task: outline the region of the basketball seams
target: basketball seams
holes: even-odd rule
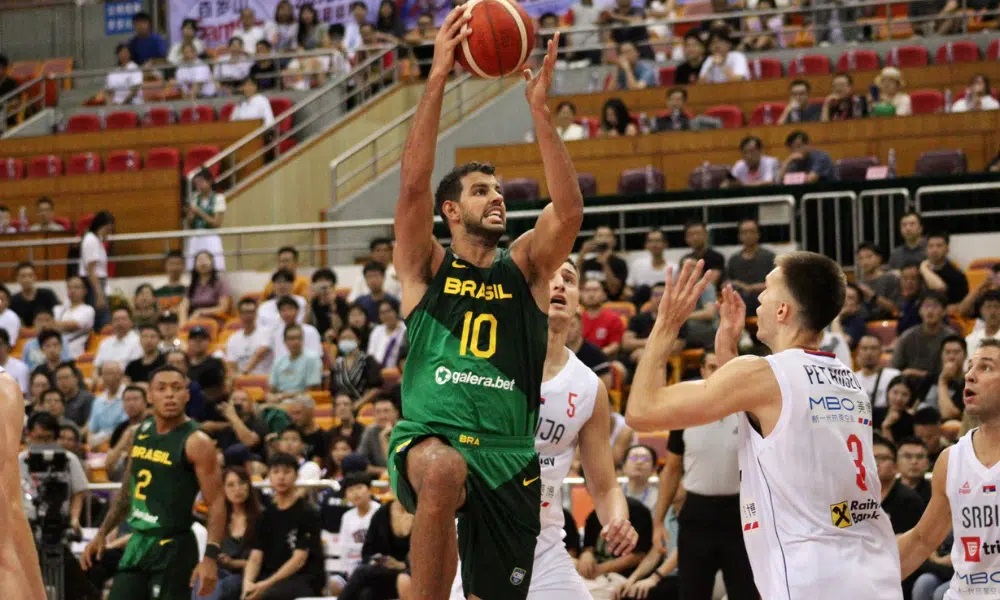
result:
[[[461,48],[469,68],[479,77],[486,78],[495,78],[485,73],[476,61],[474,56],[470,49],[468,37],[462,40]],[[475,6],[486,0],[470,0],[465,4],[466,8],[465,11],[467,15],[471,15]]]
[[[495,0],[508,12],[518,29],[521,42],[521,50],[518,61],[514,68],[524,64],[527,57],[529,46],[528,33],[524,22],[519,11],[509,0]]]
[[[519,8],[510,0],[470,0],[465,5],[465,13],[470,16],[477,5],[483,4],[485,21],[489,24],[491,39],[492,37],[497,70],[501,75],[491,75],[484,70],[483,66],[477,62],[467,37],[461,44],[461,55],[466,67],[480,78],[496,79],[511,73],[526,62],[534,40],[529,40],[528,25],[525,21]],[[495,24],[490,4],[499,4],[509,15],[517,28],[521,43],[518,61],[511,68],[509,72],[505,67],[504,61],[505,57],[499,46]]]

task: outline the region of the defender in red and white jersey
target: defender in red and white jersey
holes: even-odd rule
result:
[[[1000,341],[985,339],[973,353],[965,380],[964,398],[966,412],[980,420],[981,425],[963,436],[956,445],[943,451],[934,467],[931,500],[917,526],[898,538],[902,578],[908,577],[942,543],[950,530],[955,534],[951,556],[954,572],[945,600],[1000,598],[1000,468]]]
[[[549,332],[541,392],[541,403],[535,435],[535,448],[539,455],[542,488],[540,513],[541,529],[536,543],[531,581],[527,598],[531,600],[577,600],[591,596],[566,549],[563,540],[565,536],[562,485],[570,470],[575,452],[579,445],[588,488],[603,527],[601,537],[612,554],[625,555],[631,552],[638,540],[638,535],[631,525],[625,496],[617,482],[610,444],[610,415],[608,393],[602,381],[565,346],[572,319],[578,318],[579,294],[578,274],[573,262],[566,260],[550,281]],[[450,599],[460,600],[464,598],[459,568]]]
[[[824,330],[842,309],[846,283],[841,267],[825,256],[807,252],[793,252],[778,257],[775,269],[767,275],[758,310],[758,338],[774,352],[767,358],[748,356],[737,358],[737,343],[745,325],[745,304],[729,284],[720,296],[720,323],[714,347],[721,366],[709,380],[665,386],[665,367],[671,346],[709,281],[702,261],[685,263],[676,282],[668,271],[666,288],[644,355],[637,368],[626,415],[629,425],[640,431],[686,428],[710,423],[733,413],[739,414],[740,497],[744,538],[758,592],[766,600],[902,600],[902,589],[896,572],[899,562],[895,539],[886,513],[881,508],[881,490],[872,448],[871,403],[850,368],[828,353],[817,350]]]

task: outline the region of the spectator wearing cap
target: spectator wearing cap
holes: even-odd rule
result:
[[[293,324],[285,327],[281,330],[283,335],[283,344],[289,353],[278,356],[275,360],[270,377],[271,392],[269,396],[269,401],[280,401],[310,390],[318,390],[322,383],[322,363],[319,355],[304,349],[303,329],[301,325]]]
[[[401,284],[392,263],[393,251],[393,241],[388,238],[375,238],[369,243],[370,251],[369,262],[373,262],[383,266],[385,270],[385,275],[382,288],[386,293],[397,298],[401,297]],[[348,302],[354,302],[360,297],[371,293],[366,277],[356,278],[348,298]]]
[[[944,293],[948,302],[947,311],[951,312],[957,309],[959,305],[969,292],[968,278],[948,259],[950,244],[950,235],[942,231],[929,233],[926,238],[926,252],[927,258],[921,263],[920,270],[927,288]]]
[[[257,326],[266,329],[271,329],[282,323],[278,308],[278,301],[282,298],[288,297],[294,300],[298,307],[298,312],[294,320],[300,324],[305,322],[308,310],[306,298],[293,292],[293,285],[296,277],[293,271],[281,267],[271,277],[272,288],[274,296],[260,304],[257,311]]]
[[[944,323],[946,300],[944,296],[937,292],[929,291],[924,294],[919,303],[919,314],[922,321],[920,325],[910,328],[898,338],[894,347],[892,366],[898,369],[919,388],[928,377],[936,377],[938,373],[941,346],[946,337],[955,335],[955,331]]]
[[[9,308],[20,317],[22,325],[26,327],[35,327],[35,318],[39,311],[45,310],[51,315],[54,308],[60,304],[59,299],[52,290],[36,286],[37,274],[34,265],[29,262],[21,262],[16,267],[16,277],[20,290],[11,297]]]
[[[185,270],[185,261],[184,254],[177,250],[171,250],[164,258],[164,270],[168,281],[153,291],[156,298],[159,308],[164,311],[177,309],[185,296],[188,286],[183,283],[183,277]]]
[[[18,314],[11,310],[11,303],[12,297],[8,288],[4,285],[0,283],[0,329],[4,330],[8,335],[11,346],[16,345],[19,335],[21,327],[21,320]]]
[[[321,338],[316,328],[309,324],[297,322],[297,318],[300,313],[300,307],[292,298],[283,297],[278,300],[278,310],[280,321],[272,330],[273,337],[270,345],[274,356],[275,361],[289,355],[290,350],[285,342],[285,333],[288,327],[294,325],[298,327],[302,336],[303,350],[322,359],[324,353]]]
[[[273,125],[275,120],[272,108],[268,99],[258,92],[257,82],[249,77],[247,77],[238,85],[243,97],[234,109],[230,121],[260,120],[265,128]]]
[[[270,373],[273,362],[272,335],[270,331],[257,326],[257,302],[252,296],[242,298],[238,304],[238,313],[241,329],[231,334],[226,342],[225,351],[226,360],[230,373],[241,375],[266,375]]]
[[[392,430],[400,417],[400,408],[390,395],[379,395],[374,402],[374,421],[363,434],[358,450],[369,462],[368,472],[379,476],[386,471],[388,448],[388,444]]]
[[[236,443],[226,448],[223,452],[223,462],[224,468],[237,467],[243,468],[251,477],[255,481],[262,481],[266,473],[267,469],[266,464],[261,462],[261,457],[253,452],[242,444]]]
[[[11,346],[7,330],[0,329],[0,366],[10,374],[15,380],[24,394],[28,394],[29,386],[30,372],[28,367],[24,362],[10,354]]]
[[[309,279],[298,273],[299,263],[299,254],[298,250],[291,246],[284,246],[279,249],[276,256],[276,272],[283,270],[289,271],[293,278],[293,283],[289,292],[285,294],[280,294],[275,291],[273,280],[268,282],[264,289],[263,294],[264,298],[269,299],[276,296],[287,295],[294,295],[306,298],[310,298],[310,283]]]
[[[366,264],[363,270],[363,275],[370,293],[358,297],[354,302],[365,310],[371,322],[379,323],[379,306],[382,301],[387,301],[393,305],[398,312],[400,308],[399,300],[394,296],[386,292],[384,288],[386,276],[386,268],[381,264],[373,261]]]
[[[123,381],[123,369],[120,363],[112,361],[105,364],[101,371],[102,390],[93,401],[86,427],[88,444],[93,448],[97,447],[109,440],[116,427],[128,418],[124,411],[122,396],[125,388]]]
[[[362,550],[372,518],[378,505],[372,499],[370,487],[370,476],[365,473],[353,473],[344,478],[341,484],[344,494],[345,500],[353,507],[342,516],[339,532],[339,555],[341,562],[341,572],[345,580],[350,578],[355,569],[362,564]],[[338,595],[342,592],[342,587],[333,591]]]
[[[141,355],[127,364],[125,368],[125,375],[131,383],[148,383],[153,372],[166,364],[160,349],[160,345],[163,340],[159,330],[155,325],[140,325],[138,335]]]
[[[797,129],[788,135],[785,144],[790,152],[782,166],[781,178],[783,182],[786,175],[794,173],[803,173],[805,177],[805,183],[812,183],[826,181],[834,181],[836,177],[832,158],[825,152],[810,147],[810,138],[806,132]]]
[[[273,502],[264,511],[259,523],[251,552],[245,568],[242,588],[244,597],[262,597],[280,599],[319,596],[326,583],[319,513],[306,497],[298,494],[295,485],[298,467],[296,457],[279,452],[268,461],[268,478],[274,493]]]
[[[984,292],[980,298],[978,312],[979,320],[973,330],[966,338],[967,347],[971,353],[979,348],[982,341],[988,339],[1000,339],[1000,289]]]
[[[873,114],[877,116],[907,116],[912,114],[912,107],[910,94],[902,91],[906,84],[901,72],[897,67],[888,66],[883,68],[874,81],[875,86],[878,91],[878,97],[874,99]]]
[[[321,467],[306,456],[307,452],[303,434],[300,429],[292,425],[283,430],[279,436],[278,445],[279,451],[286,453],[295,457],[297,462],[298,481],[309,481],[321,479],[322,471]]]
[[[160,314],[157,323],[157,328],[161,335],[161,341],[159,347],[160,352],[164,354],[173,350],[179,350],[186,353],[186,343],[179,337],[179,317],[176,312],[166,311]]]
[[[875,319],[889,318],[896,313],[896,302],[900,293],[900,284],[898,276],[893,273],[885,271],[882,267],[883,256],[879,248],[870,242],[861,242],[856,251],[856,267],[855,280],[862,293],[862,299],[867,309],[870,318]]]
[[[94,365],[97,369],[101,369],[110,362],[116,362],[123,370],[126,365],[143,356],[143,349],[140,343],[140,337],[133,328],[130,309],[126,306],[117,307],[112,313],[111,322],[112,335],[104,338],[99,345],[94,360]]]
[[[22,351],[22,359],[33,372],[39,369],[51,379],[55,369],[61,362],[71,360],[62,337],[52,326],[54,322],[51,314],[42,311],[36,317],[36,321],[46,320],[47,326],[39,328],[38,336],[27,341]]]
[[[184,228],[199,232],[198,235],[186,238],[185,249],[186,266],[190,269],[194,266],[194,260],[201,252],[207,252],[217,271],[225,271],[225,256],[221,237],[214,231],[222,227],[227,206],[225,196],[213,189],[214,182],[212,174],[207,168],[201,168],[192,179],[194,192],[183,208]],[[192,282],[195,282],[196,271],[192,276]]]
[[[148,12],[139,12],[134,15],[132,20],[134,35],[128,42],[127,47],[130,51],[133,58],[139,65],[143,65],[150,61],[162,61],[166,59],[168,48],[166,40],[152,30],[152,19]]]
[[[750,79],[749,65],[745,54],[733,49],[733,42],[728,32],[723,30],[716,30],[710,35],[709,44],[710,55],[703,64],[699,76],[699,81],[707,83],[721,83],[741,81],[746,81]]]

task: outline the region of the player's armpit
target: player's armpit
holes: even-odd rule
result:
[[[769,433],[780,412],[780,388],[771,367],[762,357],[744,356],[731,361],[719,369],[707,380],[680,383],[658,389],[654,402],[644,404],[648,407],[641,412],[633,407],[641,405],[630,401],[626,418],[629,425],[641,431],[682,429],[711,423],[733,413],[748,412],[754,415],[761,421],[765,436]]]
[[[936,461],[932,478],[932,495],[930,501],[921,518],[915,527],[897,538],[901,565],[901,579],[904,579],[914,572],[941,544],[952,528],[951,509],[947,494],[947,470],[951,448],[947,448],[940,455]]]

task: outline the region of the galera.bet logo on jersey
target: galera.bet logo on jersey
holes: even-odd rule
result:
[[[452,370],[444,366],[439,366],[435,371],[435,381],[438,385],[455,384],[463,384],[474,385],[494,389],[508,391],[512,391],[515,386],[515,380],[501,377],[484,377],[469,371],[460,372]]]

